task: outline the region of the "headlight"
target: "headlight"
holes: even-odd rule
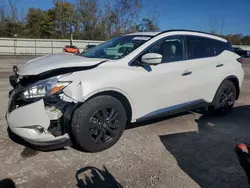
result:
[[[57,79],[61,77],[59,76],[56,77],[53,77],[48,79],[39,81],[32,85],[23,92],[21,97],[25,99],[29,99],[40,98],[50,96],[60,91],[70,84],[72,82],[61,82]]]

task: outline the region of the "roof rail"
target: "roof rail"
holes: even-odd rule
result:
[[[213,34],[206,32],[199,31],[193,30],[178,29],[173,29],[171,30],[165,30],[161,32],[154,36],[155,37],[164,33],[171,32],[181,31],[186,32],[194,32],[198,33],[205,34],[212,36],[218,37],[227,41],[228,41],[228,40],[218,35]]]
[[[168,32],[182,31],[185,32],[194,32],[204,34],[213,35],[211,36],[221,37],[218,35],[213,34],[206,32],[199,31],[193,30],[179,29],[174,29],[170,30],[165,30],[161,32],[158,34],[156,35],[158,35]]]

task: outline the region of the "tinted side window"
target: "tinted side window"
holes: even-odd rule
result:
[[[168,37],[158,42],[145,52],[144,54],[149,53],[157,53],[162,55],[162,63],[172,62],[184,60],[184,42],[183,37],[179,36],[175,36],[171,37]]]
[[[229,42],[225,43],[225,50],[227,50],[233,52],[234,52],[232,44],[228,41]]]
[[[220,55],[224,50],[233,51],[232,47],[230,43],[227,43],[216,40],[212,40],[213,42],[213,46],[215,50],[213,51],[215,51],[215,55]]]
[[[216,40],[202,37],[191,36],[187,36],[186,40],[187,44],[187,55],[188,59],[192,59],[201,58],[211,57],[219,55],[225,50],[233,51],[232,46],[230,43],[226,43],[221,41]]]
[[[216,53],[215,50],[213,42],[213,40],[201,37],[191,36],[187,36],[186,40],[187,48],[187,53],[188,59],[204,58],[209,57],[215,56]]]

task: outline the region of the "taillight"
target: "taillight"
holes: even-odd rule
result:
[[[240,63],[244,63],[244,58],[239,58],[236,60]]]

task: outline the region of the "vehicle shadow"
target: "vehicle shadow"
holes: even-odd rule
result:
[[[8,178],[5,179],[1,180],[0,181],[0,188],[16,188],[16,186],[13,180]]]
[[[103,169],[97,169],[99,168],[89,166],[81,169],[76,172],[77,187],[80,188],[101,188],[99,187],[106,188],[122,188],[122,185],[118,182],[116,180],[113,176],[113,175],[109,173],[109,172],[105,166],[103,166]]]
[[[233,112],[227,116],[219,117],[208,115],[203,115],[197,120],[198,128],[197,132],[191,132],[159,136],[162,142],[166,148],[176,159],[180,168],[196,182],[201,188],[219,188],[228,188],[233,187],[237,188],[242,187],[248,187],[246,176],[240,166],[235,153],[234,152],[234,145],[241,142],[248,144],[250,143],[250,123],[250,106],[240,106],[234,108]]]

